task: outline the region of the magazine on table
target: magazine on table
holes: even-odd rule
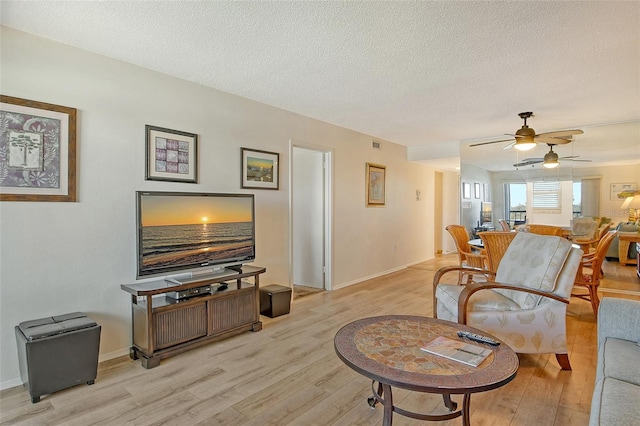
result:
[[[437,355],[472,366],[477,366],[492,353],[491,349],[477,345],[440,336],[419,349]]]

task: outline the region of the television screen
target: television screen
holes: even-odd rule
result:
[[[488,223],[492,223],[492,206],[491,202],[482,202],[481,205],[481,221],[480,219],[481,225],[483,225]]]
[[[138,276],[156,275],[203,268],[240,264],[255,260],[255,235],[254,196],[249,194],[184,193],[178,192],[149,192],[137,191],[137,236]]]

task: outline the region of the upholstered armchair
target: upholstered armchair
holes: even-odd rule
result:
[[[437,318],[466,324],[484,331],[504,341],[517,353],[554,353],[562,369],[570,370],[566,338],[566,310],[583,251],[572,246],[571,241],[555,236],[546,236],[529,233],[517,233],[504,255],[495,274],[495,281],[475,282],[465,285],[446,284],[440,282],[450,272],[459,272],[460,267],[446,267],[439,270],[434,277],[434,314]]]
[[[589,216],[584,218],[579,218],[573,219],[572,223],[572,227],[571,234],[573,240],[591,240],[595,238],[598,228],[598,222]]]

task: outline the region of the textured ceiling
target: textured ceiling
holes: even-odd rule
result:
[[[488,140],[516,131],[522,123],[517,113],[530,110],[536,114],[528,123],[538,132],[640,120],[640,1],[454,2],[336,2],[108,1],[97,2],[1,1],[1,24],[191,81],[411,147],[412,159],[457,157],[461,141]],[[637,124],[621,135],[640,159],[640,129]],[[613,143],[607,140],[594,140],[595,145]]]

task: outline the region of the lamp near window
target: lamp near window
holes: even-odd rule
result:
[[[640,195],[633,196],[627,197],[621,206],[621,209],[629,209],[629,221],[635,221],[638,217],[638,210],[640,210]]]

